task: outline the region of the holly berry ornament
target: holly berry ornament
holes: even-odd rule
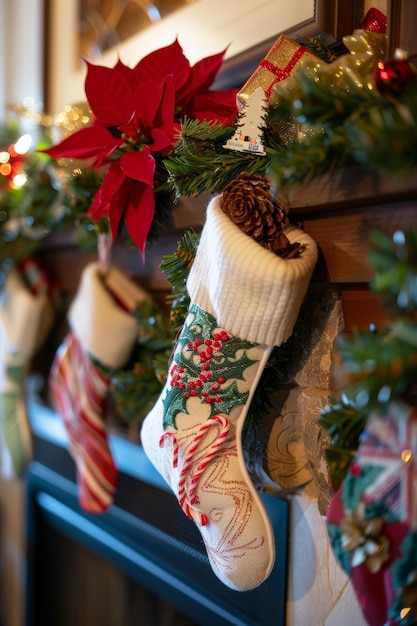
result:
[[[379,61],[375,70],[374,75],[375,83],[380,93],[387,94],[398,95],[404,92],[409,82],[413,80],[415,75],[411,65],[407,60],[407,53],[400,49],[395,50],[394,59],[383,61]]]

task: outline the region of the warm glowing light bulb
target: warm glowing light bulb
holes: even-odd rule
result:
[[[32,137],[28,134],[26,134],[21,136],[15,144],[14,149],[17,154],[24,154],[28,151],[30,147],[32,142]]]
[[[26,182],[27,180],[27,176],[24,174],[18,174],[13,178],[13,182],[14,186],[19,188],[23,186]]]
[[[411,460],[412,456],[412,452],[410,449],[406,449],[401,452],[401,459],[404,463],[408,464]]]
[[[9,163],[5,163],[0,165],[0,174],[4,176],[9,176],[11,172],[11,166]]]
[[[8,163],[9,159],[10,161],[10,156],[9,152],[5,151],[1,151],[3,152],[0,152],[0,163],[4,163],[2,164]]]

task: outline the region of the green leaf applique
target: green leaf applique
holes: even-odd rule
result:
[[[259,361],[247,357],[247,351],[253,347],[252,343],[234,336],[219,327],[214,317],[193,304],[190,308],[189,314],[179,339],[180,345],[176,352],[169,374],[167,393],[163,400],[164,408],[164,430],[171,426],[176,427],[176,416],[180,413],[188,413],[186,406],[188,398],[198,397],[201,403],[211,407],[208,419],[219,413],[228,414],[233,407],[246,404],[250,391],[239,391],[237,380],[244,380],[243,374],[247,368]]]

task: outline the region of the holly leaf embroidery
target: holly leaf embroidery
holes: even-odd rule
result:
[[[208,419],[219,413],[228,415],[233,407],[245,404],[249,395],[249,390],[240,391],[236,381],[244,379],[244,370],[259,361],[250,358],[247,353],[253,344],[232,335],[219,327],[215,318],[193,304],[179,339],[179,346],[169,375],[167,392],[163,400],[164,408],[163,426],[165,430],[170,426],[176,428],[176,416],[180,413],[187,413],[187,400],[192,397],[198,397],[202,404],[210,407]]]

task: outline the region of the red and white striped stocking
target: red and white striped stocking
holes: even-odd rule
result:
[[[148,294],[114,267],[110,267],[105,277],[98,262],[85,267],[79,289],[70,308],[68,317],[70,332],[58,349],[51,369],[50,382],[51,399],[64,424],[69,439],[70,451],[76,464],[80,506],[90,513],[100,513],[106,510],[113,501],[117,484],[117,471],[110,448],[104,420],[104,410],[112,373],[125,365],[135,344],[137,333],[137,323],[131,312],[139,302],[150,298]]]

